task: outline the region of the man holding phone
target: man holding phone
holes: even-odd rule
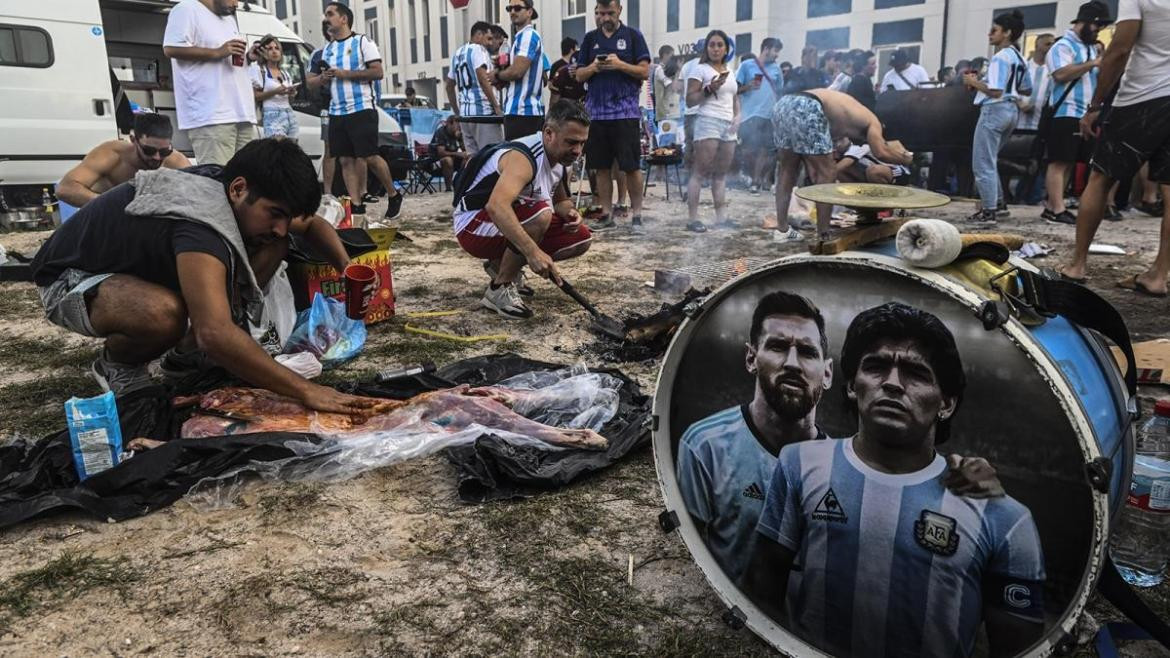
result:
[[[745,165],[751,178],[750,194],[759,195],[761,187],[767,187],[769,169],[774,166],[776,149],[772,135],[771,112],[785,83],[777,61],[783,46],[779,38],[766,38],[761,44],[761,51],[757,58],[745,60],[738,69],[736,79],[741,100],[741,112],[743,119],[738,135],[740,139],[741,148],[745,150]]]
[[[199,164],[225,164],[237,151],[254,138],[255,102],[245,63],[247,42],[240,36],[235,14],[239,0],[182,0],[169,13],[163,41],[163,53],[172,60],[176,109],[180,129],[187,131]]]
[[[607,230],[616,227],[613,217],[613,167],[626,174],[632,214],[631,226],[634,231],[642,230],[643,187],[641,165],[641,110],[638,101],[642,83],[649,78],[651,57],[647,44],[641,32],[622,23],[620,19],[622,8],[620,0],[597,0],[594,12],[598,27],[585,35],[578,58],[576,76],[578,82],[587,83],[586,105],[593,122],[585,152],[587,164],[597,181],[597,191],[604,215],[590,227],[595,230]]]

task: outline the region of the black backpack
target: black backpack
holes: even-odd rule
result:
[[[492,186],[481,190],[470,190],[472,184],[480,171],[495,154],[502,151],[513,150],[523,153],[528,159],[533,168],[534,174],[539,170],[535,157],[525,144],[513,141],[498,143],[477,152],[464,166],[456,176],[453,182],[453,207],[458,207],[463,200],[466,211],[479,210],[485,207],[490,198]]]

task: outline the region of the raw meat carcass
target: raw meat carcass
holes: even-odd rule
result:
[[[181,427],[184,439],[262,432],[293,432],[333,434],[366,433],[406,428],[428,427],[434,431],[458,432],[473,424],[535,438],[557,446],[604,450],[609,442],[599,434],[589,429],[562,429],[538,423],[512,411],[511,406],[530,392],[491,387],[473,388],[463,386],[421,394],[404,401],[369,398],[375,403],[369,418],[311,411],[294,400],[262,389],[240,388],[217,389],[201,396],[198,403],[201,409],[238,416],[234,419],[197,413]],[[256,418],[260,420],[246,420],[240,417]]]

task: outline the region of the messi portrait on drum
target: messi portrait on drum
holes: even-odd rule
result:
[[[1092,524],[1103,499],[1085,479],[1079,431],[1048,373],[1015,334],[982,324],[976,304],[945,280],[910,275],[884,263],[792,257],[741,277],[710,294],[701,308],[681,327],[663,364],[655,400],[655,453],[667,508],[677,514],[680,537],[727,610],[784,654],[806,656],[1011,656],[1049,651],[1079,615],[1100,539]]]
[[[740,579],[742,588],[801,638],[832,655],[973,655],[978,628],[984,625],[991,655],[1014,655],[1038,641],[1043,631],[1043,558],[1037,529],[1027,508],[1007,495],[978,499],[951,494],[941,482],[948,465],[936,448],[946,441],[966,383],[960,356],[952,334],[934,315],[894,301],[862,312],[850,323],[839,360],[847,406],[856,412],[858,431],[852,438],[797,443],[782,448],[768,487],[751,561]],[[801,565],[799,582],[790,588],[790,575],[797,562]]]

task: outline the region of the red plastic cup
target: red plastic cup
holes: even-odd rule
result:
[[[346,313],[349,318],[357,320],[364,320],[376,290],[377,272],[371,267],[359,264],[351,264],[346,268],[344,273],[346,296]]]

